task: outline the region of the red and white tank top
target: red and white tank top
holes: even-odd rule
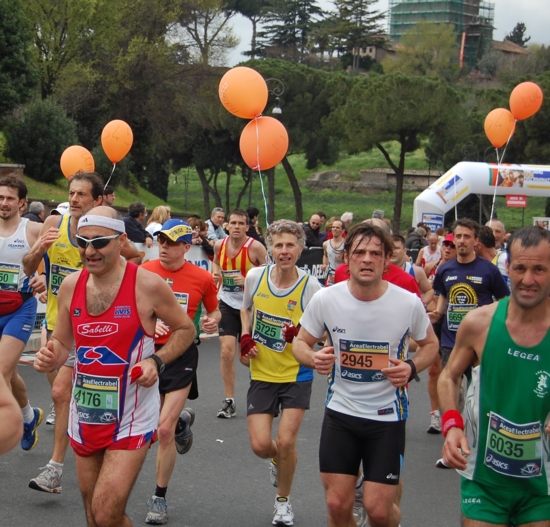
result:
[[[242,247],[234,258],[229,258],[227,254],[227,243],[230,237],[226,237],[222,241],[219,252],[219,258],[221,274],[221,282],[219,290],[219,299],[231,307],[236,309],[240,309],[242,304],[243,298],[244,285],[236,285],[233,278],[237,275],[241,275],[245,278],[247,273],[251,268],[257,266],[250,260],[249,249],[255,239],[248,237]]]
[[[73,374],[73,388],[68,432],[72,439],[93,449],[102,449],[117,441],[156,430],[158,425],[160,406],[158,383],[148,389],[131,382],[130,373],[133,366],[154,353],[154,337],[146,333],[140,321],[135,297],[137,266],[127,262],[124,276],[116,298],[108,309],[98,316],[88,313],[86,301],[86,286],[89,275],[87,270],[82,270],[75,288],[70,308],[76,352],[76,361]]]

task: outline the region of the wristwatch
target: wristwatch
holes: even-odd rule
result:
[[[157,354],[153,354],[146,358],[154,360],[153,361],[156,363],[157,367],[157,373],[162,374],[165,368],[165,365],[161,358],[156,355]]]

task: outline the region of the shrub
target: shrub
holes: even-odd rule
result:
[[[53,183],[62,176],[60,165],[60,157],[66,147],[77,144],[76,123],[67,116],[63,108],[50,99],[42,101],[37,101],[25,107],[21,107],[14,111],[7,120],[4,129],[6,136],[6,155],[15,162],[25,165],[25,173],[30,177],[38,181]]]

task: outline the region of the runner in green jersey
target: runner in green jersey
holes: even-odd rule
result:
[[[508,245],[508,269],[512,297],[477,309],[465,317],[458,331],[453,353],[439,380],[438,387],[441,408],[444,412],[442,426],[446,439],[443,449],[444,460],[448,465],[457,469],[462,476],[462,509],[465,527],[502,526],[550,527],[550,322],[550,232],[537,227],[527,227],[515,232]],[[455,383],[470,364],[474,365],[463,418],[457,411],[458,394]]]

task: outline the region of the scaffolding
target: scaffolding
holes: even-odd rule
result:
[[[464,60],[471,68],[475,67],[480,57],[491,48],[493,35],[494,13],[494,4],[480,0],[389,0],[388,34],[395,42],[399,42],[402,36],[417,24],[422,21],[437,23],[453,24],[457,35],[457,42],[461,43],[464,35]]]

